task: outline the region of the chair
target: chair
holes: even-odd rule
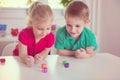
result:
[[[11,43],[10,43],[6,45],[3,49],[2,54],[2,56],[12,56],[13,55],[13,51],[17,43],[15,42]]]

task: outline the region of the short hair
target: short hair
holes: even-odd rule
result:
[[[51,8],[49,8],[51,7],[45,4],[40,3],[42,2],[37,1],[33,3],[28,10],[28,23],[29,25],[29,20],[39,21],[40,20],[45,20],[49,19],[53,20],[53,13]]]
[[[84,20],[88,20],[89,18],[89,9],[87,5],[81,1],[79,0],[75,0],[73,1],[69,4],[68,5],[65,12],[65,17],[68,16],[68,17],[71,16],[75,17],[79,17]]]

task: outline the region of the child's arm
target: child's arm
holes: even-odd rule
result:
[[[59,55],[68,56],[74,56],[75,51],[71,50],[63,49],[61,50],[57,50],[57,52]]]
[[[50,53],[50,48],[45,48],[43,51],[37,54],[36,54],[34,58],[35,58],[35,63],[37,63],[41,60],[45,59],[48,55],[49,51]]]
[[[94,56],[96,53],[96,51],[94,51],[94,47],[92,46],[88,47],[86,49],[87,55],[88,53],[90,57]]]
[[[19,41],[18,45],[19,49],[19,56],[22,60],[26,59],[24,58],[27,57],[27,46],[26,46]]]
[[[19,56],[25,64],[29,65],[27,66],[32,66],[34,63],[34,58],[32,56],[28,56],[27,53],[27,46],[26,46],[19,41],[18,45],[19,47]]]

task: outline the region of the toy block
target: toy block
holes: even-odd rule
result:
[[[41,68],[44,69],[42,68],[47,68],[47,65],[45,64],[41,64]]]
[[[1,58],[0,61],[1,63],[5,63],[6,61],[6,59],[5,58]]]
[[[63,65],[67,63],[67,60],[64,60],[62,63]]]
[[[45,73],[49,70],[46,68],[42,68],[42,72]]]
[[[65,63],[64,66],[65,68],[69,68],[69,63]]]

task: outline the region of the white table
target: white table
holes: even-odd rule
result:
[[[2,56],[7,59],[5,64],[0,64],[0,80],[120,80],[120,58],[116,56],[106,53],[100,53],[91,58],[87,59],[77,59],[72,57],[68,57],[55,55],[50,55],[46,58],[47,59],[42,61],[38,64],[33,65],[31,68],[26,66],[26,65],[22,63],[20,59],[17,57],[10,56],[8,57]],[[42,63],[46,63],[48,68],[48,72],[47,73],[43,73],[41,70],[41,65]],[[70,63],[70,67],[69,68],[65,68],[62,64],[63,59],[64,60],[68,60],[66,61]]]

